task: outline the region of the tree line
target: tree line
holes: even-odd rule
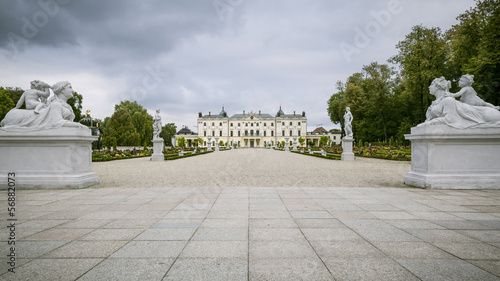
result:
[[[392,139],[401,144],[404,140],[404,134],[410,133],[410,128],[425,121],[425,113],[432,101],[428,88],[433,79],[442,76],[453,82],[452,92],[459,91],[457,82],[462,74],[474,74],[474,89],[483,100],[496,105],[500,105],[500,0],[476,0],[476,6],[457,16],[458,23],[445,32],[436,27],[428,28],[421,25],[414,26],[404,40],[396,44],[397,54],[388,59],[388,64],[373,62],[362,67],[361,71],[353,74],[347,78],[346,82],[337,81],[334,93],[328,101],[328,113],[332,122],[339,123],[343,129],[345,108],[349,106],[354,117],[353,124],[354,137],[365,141],[388,142]]]

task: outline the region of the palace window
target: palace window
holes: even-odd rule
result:
[[[220,131],[220,136],[222,136],[222,131]]]
[[[206,140],[205,142],[204,140],[204,146],[208,145],[207,144]]]
[[[302,135],[300,134],[300,130],[298,130],[298,136]]]
[[[264,122],[264,124],[262,125],[266,126],[268,125]]]
[[[215,132],[213,130],[212,132],[212,136],[215,136]]]
[[[250,136],[254,136],[254,130],[250,130]]]
[[[259,126],[259,123],[257,121],[256,126]]]
[[[251,123],[252,128],[254,124],[255,123]]]
[[[285,132],[286,131],[282,130],[282,136],[285,136]]]
[[[238,131],[238,137],[242,136],[241,135],[241,131]]]
[[[248,136],[248,130],[245,130],[245,136]]]
[[[264,136],[266,136],[266,131],[264,131]]]
[[[259,136],[259,132],[260,134],[259,130],[256,130],[256,136]]]
[[[282,126],[285,126],[285,122],[282,122]]]
[[[248,123],[245,123],[245,126],[248,127]]]
[[[293,122],[290,122],[290,126],[294,125],[293,124]]]
[[[274,125],[274,123],[271,123],[272,128]]]
[[[204,126],[206,126],[206,122],[204,122]]]
[[[274,136],[274,131],[271,131],[271,136]]]
[[[301,126],[301,122],[299,120],[298,125],[299,126]]]
[[[233,131],[230,131],[230,136],[233,137]]]
[[[292,136],[292,130],[290,130],[290,136]]]
[[[230,123],[230,126],[233,127],[233,123]]]
[[[212,122],[212,126],[216,126],[214,124],[216,123]]]
[[[237,126],[238,126],[239,128],[240,124],[239,122]]]
[[[220,126],[222,126],[222,122],[220,122]]]
[[[204,131],[204,135],[206,138],[207,133],[206,135],[206,131]]]

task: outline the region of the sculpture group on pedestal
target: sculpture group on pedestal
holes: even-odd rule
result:
[[[426,121],[411,129],[411,134],[404,136],[412,142],[412,167],[405,177],[406,184],[427,188],[467,189],[500,188],[500,160],[500,114],[499,107],[486,102],[479,98],[472,87],[473,75],[463,75],[458,83],[462,89],[456,93],[450,93],[451,82],[442,77],[434,79],[429,87],[430,94],[436,97],[426,112]],[[455,99],[460,96],[460,101]]]
[[[5,161],[0,161],[0,187],[4,187],[3,175],[13,171],[17,177],[16,185],[22,188],[80,188],[93,185],[99,182],[97,175],[91,171],[92,152],[91,143],[99,138],[92,135],[89,127],[74,121],[75,115],[71,106],[66,102],[73,97],[74,92],[70,83],[66,81],[58,82],[52,86],[39,80],[35,80],[31,82],[31,88],[24,92],[17,103],[16,107],[9,111],[0,123],[0,154]],[[20,109],[24,103],[27,109]],[[50,97],[50,88],[54,94]]]

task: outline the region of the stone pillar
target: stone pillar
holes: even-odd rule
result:
[[[164,156],[163,152],[164,140],[161,138],[157,138],[152,140],[153,144],[153,153],[151,157],[151,161],[164,161]]]
[[[207,151],[212,151],[211,144],[211,137],[210,135],[206,138],[208,139],[207,144]]]
[[[293,146],[292,151],[297,151],[297,135],[294,135],[293,138]]]
[[[215,138],[215,150],[216,152],[219,151],[219,138],[217,135]]]
[[[289,137],[285,137],[285,151],[289,151]]]
[[[354,160],[354,155],[352,151],[354,138],[348,137],[344,137],[342,140],[342,144],[343,152],[341,155],[341,160],[350,161]]]

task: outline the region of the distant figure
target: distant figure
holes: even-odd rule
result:
[[[159,108],[157,111],[156,109],[156,114],[154,118],[153,130],[153,138],[155,139],[160,138],[160,133],[162,132],[162,128],[161,117],[159,114],[160,112]]]
[[[466,74],[461,77],[459,81],[459,85],[462,89],[458,92],[451,95],[454,97],[461,97],[460,101],[467,104],[475,106],[484,106],[494,108],[500,110],[500,106],[495,106],[482,100],[482,99],[478,97],[476,92],[471,86],[474,80],[473,81],[474,76],[472,75]]]
[[[19,109],[25,102],[27,110],[34,110],[34,114],[39,114],[39,111],[43,108],[47,106],[47,99],[50,95],[50,85],[38,80],[33,80],[35,81],[31,81],[31,89],[25,91],[21,96],[15,108]]]
[[[344,117],[345,123],[344,129],[345,131],[346,137],[352,138],[353,136],[352,127],[351,123],[353,119],[353,117],[350,111],[350,107],[346,107],[346,112],[343,117]]]

